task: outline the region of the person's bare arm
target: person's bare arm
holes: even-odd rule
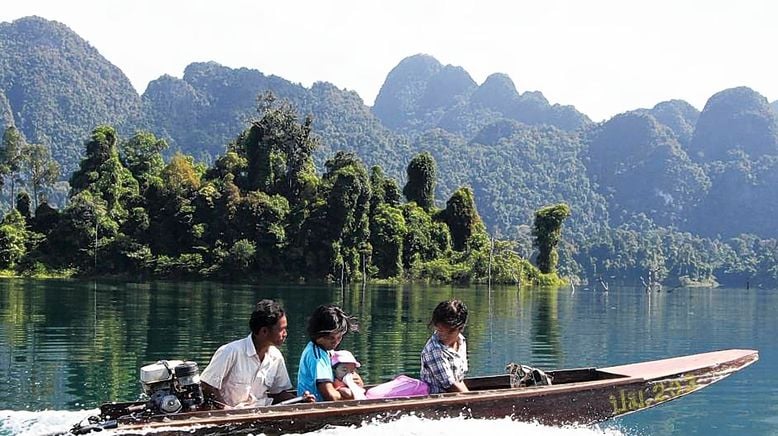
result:
[[[347,387],[344,386],[337,389],[338,393],[340,393],[341,397],[340,399],[343,400],[349,400],[354,399],[354,395],[351,389]]]
[[[335,385],[331,382],[320,382],[322,383],[317,383],[317,387],[325,399],[331,401],[336,401],[346,399],[342,393],[333,386]]]
[[[219,390],[205,382],[201,382],[201,386],[205,400],[211,402],[219,408],[229,407],[225,402]]]

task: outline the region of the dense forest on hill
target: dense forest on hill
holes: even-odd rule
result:
[[[341,151],[326,161],[323,176],[316,174],[312,156],[320,141],[312,131],[310,118],[300,121],[292,106],[276,103],[275,96],[266,95],[258,117],[230,143],[226,151],[208,167],[183,154],[175,154],[166,165],[161,154],[168,145],[151,133],[141,132],[122,140],[112,126],[97,126],[86,142],[85,156],[70,178],[69,205],[58,211],[44,201],[32,207],[27,192],[19,193],[14,209],[6,213],[0,225],[0,268],[35,274],[56,271],[67,274],[112,276],[145,279],[150,277],[298,281],[416,280],[559,285],[557,248],[564,220],[571,214],[567,205],[548,206],[535,212],[534,243],[539,252],[537,268],[514,251],[511,242],[491,240],[476,209],[472,189],[460,186],[439,210],[433,197],[437,176],[436,162],[428,152],[411,158],[402,192],[407,202],[402,202],[398,183],[376,165],[369,170],[355,154]],[[40,158],[27,157],[36,145],[26,143],[12,126],[3,134],[4,156],[0,163],[11,178],[31,167],[48,165],[53,175],[59,168],[45,152]],[[51,177],[38,185],[54,183]]]
[[[372,109],[355,93],[321,81],[309,88],[247,68],[232,69],[210,62],[189,64],[182,78],[163,76],[149,84],[143,95],[137,95],[122,72],[64,25],[34,17],[0,24],[0,120],[16,127],[26,143],[45,145],[60,168],[59,184],[33,184],[30,170],[18,170],[18,182],[6,175],[2,206],[9,211],[19,187],[32,194],[33,209],[39,193],[61,212],[69,203],[69,175],[77,171],[85,154],[84,141],[99,124],[115,125],[118,137],[128,139],[143,129],[170,145],[161,152],[168,166],[177,152],[191,157],[196,167],[217,169],[257,111],[258,97],[268,91],[292,105],[300,116],[312,116],[311,128],[320,140],[310,155],[317,177],[326,178],[328,161],[341,152],[353,153],[368,168],[378,165],[389,179],[405,184],[411,157],[428,152],[438,168],[435,207],[442,210],[463,185],[469,187],[487,232],[515,242],[514,252],[526,259],[538,255],[531,236],[536,211],[549,204],[566,203],[572,208],[560,245],[560,271],[590,280],[599,276],[637,280],[651,269],[664,281],[718,281],[773,286],[778,284],[778,228],[770,224],[778,208],[778,192],[773,187],[778,177],[778,126],[775,103],[746,87],[726,89],[712,96],[701,111],[678,99],[621,114],[597,124],[571,106],[550,104],[539,91],[520,91],[507,75],[495,73],[478,85],[462,67],[443,65],[429,55],[408,56],[389,72]]]

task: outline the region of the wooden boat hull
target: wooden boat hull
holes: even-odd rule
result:
[[[123,433],[144,432],[153,429],[172,432],[185,431],[191,434],[281,433],[314,431],[328,425],[345,426],[387,421],[410,415],[433,419],[448,417],[489,418],[509,417],[521,421],[534,421],[549,425],[590,424],[655,406],[687,395],[724,378],[757,361],[759,352],[753,350],[726,350],[667,359],[597,369],[593,368],[553,371],[548,373],[554,376],[554,385],[510,389],[510,376],[502,375],[467,379],[466,383],[473,391],[465,393],[451,393],[417,397],[277,406],[253,409],[204,411],[148,418],[117,417],[118,427]],[[103,415],[114,413],[123,405],[102,406]]]

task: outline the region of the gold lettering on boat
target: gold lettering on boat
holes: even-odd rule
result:
[[[695,376],[687,376],[685,377],[668,380],[663,380],[652,383],[642,389],[620,389],[617,394],[610,394],[609,399],[614,415],[617,415],[642,409],[658,403],[664,402],[688,393],[692,392],[697,389],[697,381]]]

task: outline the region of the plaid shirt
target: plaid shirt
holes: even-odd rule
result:
[[[444,345],[438,338],[437,333],[433,333],[421,353],[421,371],[420,378],[429,385],[430,393],[438,393],[445,392],[456,382],[461,382],[464,378],[465,374],[468,370],[465,336],[459,335],[459,347],[457,351]]]

